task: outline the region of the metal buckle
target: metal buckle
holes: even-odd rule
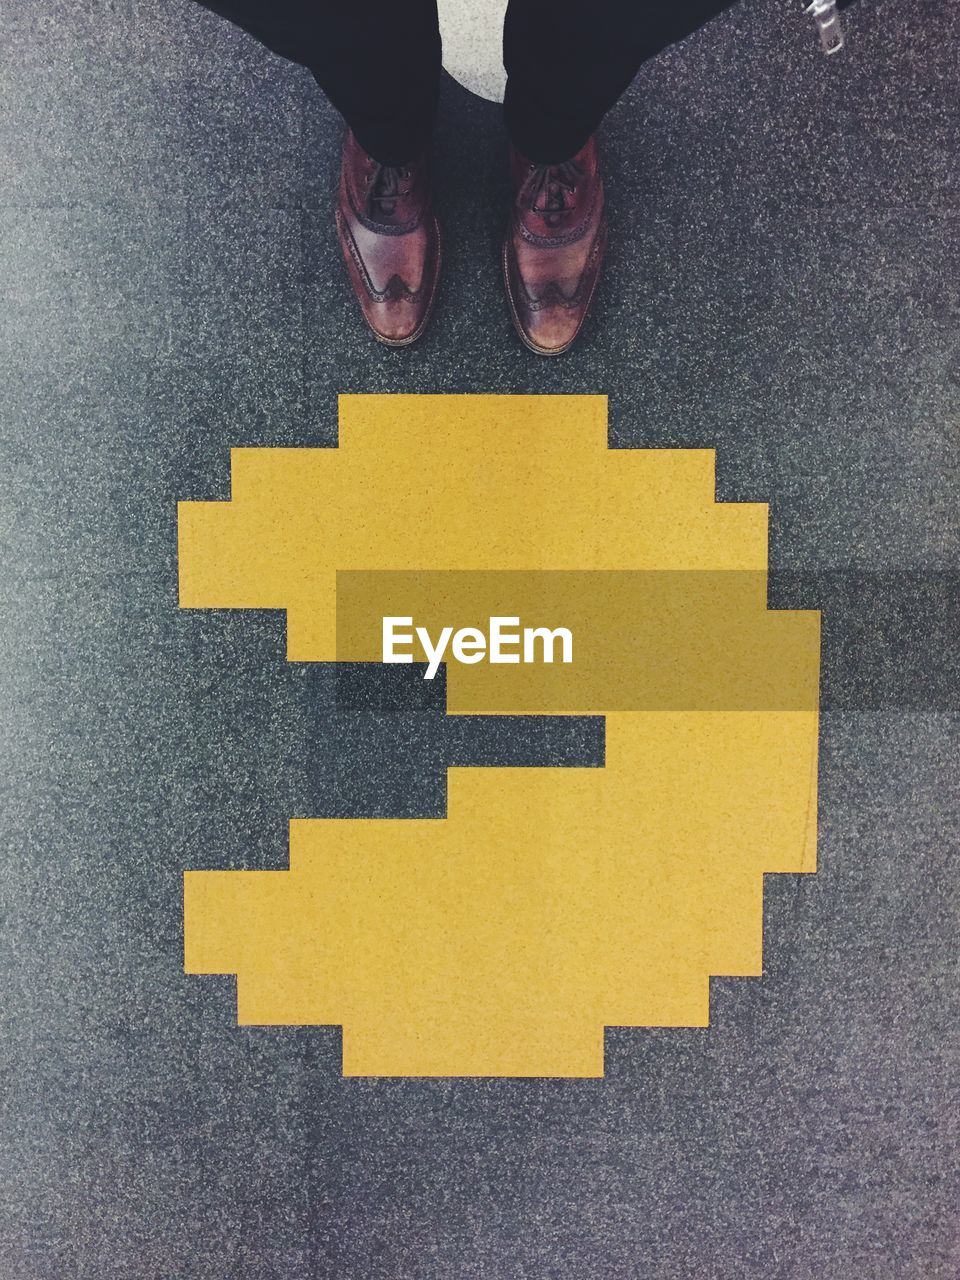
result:
[[[813,0],[803,12],[812,15],[817,26],[822,51],[828,56],[837,53],[843,48],[844,40],[840,19],[835,0]]]

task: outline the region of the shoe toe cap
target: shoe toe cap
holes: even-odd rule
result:
[[[523,335],[529,346],[541,354],[554,355],[563,353],[574,341],[582,324],[583,317],[582,312],[560,306],[552,306],[529,312],[524,318]]]
[[[364,308],[365,317],[375,336],[382,342],[389,345],[404,345],[415,340],[423,326],[425,318],[424,308],[407,303],[384,303],[374,304]]]

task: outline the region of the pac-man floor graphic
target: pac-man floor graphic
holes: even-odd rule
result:
[[[562,584],[558,606],[576,611],[590,638],[568,668],[447,666],[449,705],[455,711],[604,712],[607,748],[604,768],[451,769],[445,819],[292,820],[289,870],[185,873],[185,962],[190,974],[236,974],[239,1023],[342,1026],[345,1075],[600,1076],[605,1026],[706,1026],[711,976],[761,974],[763,874],[815,868],[819,615],[766,609],[767,507],[715,502],[712,450],[609,450],[605,396],[345,396],[341,398],[338,449],[235,449],[230,502],[184,502],[179,509],[181,606],[286,609],[290,661],[378,660],[378,613],[415,613],[436,630],[461,607],[521,612],[543,583]]]

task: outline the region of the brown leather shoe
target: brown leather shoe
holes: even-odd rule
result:
[[[542,355],[559,355],[573,344],[586,317],[598,280],[607,237],[603,188],[595,140],[591,138],[573,159],[557,165],[534,165],[511,146],[511,176],[515,196],[510,225],[503,247],[503,267],[506,289],[513,319],[519,335],[530,349]]]
[[[390,346],[407,346],[423,333],[433,305],[440,267],[439,227],[432,207],[429,165],[426,155],[403,167],[384,167],[368,156],[349,131],[344,144],[336,213],[338,236],[349,274],[364,317],[378,340]]]

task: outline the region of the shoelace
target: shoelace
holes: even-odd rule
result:
[[[578,184],[584,177],[584,171],[576,161],[570,160],[556,165],[542,164],[532,166],[518,193],[517,200],[518,207],[544,216],[548,224],[558,222],[559,216],[568,209],[567,197],[575,193]]]
[[[367,201],[372,210],[386,216],[392,215],[395,209],[397,200],[410,193],[409,183],[411,176],[411,170],[405,166],[389,166],[377,164],[374,169],[367,192]]]

